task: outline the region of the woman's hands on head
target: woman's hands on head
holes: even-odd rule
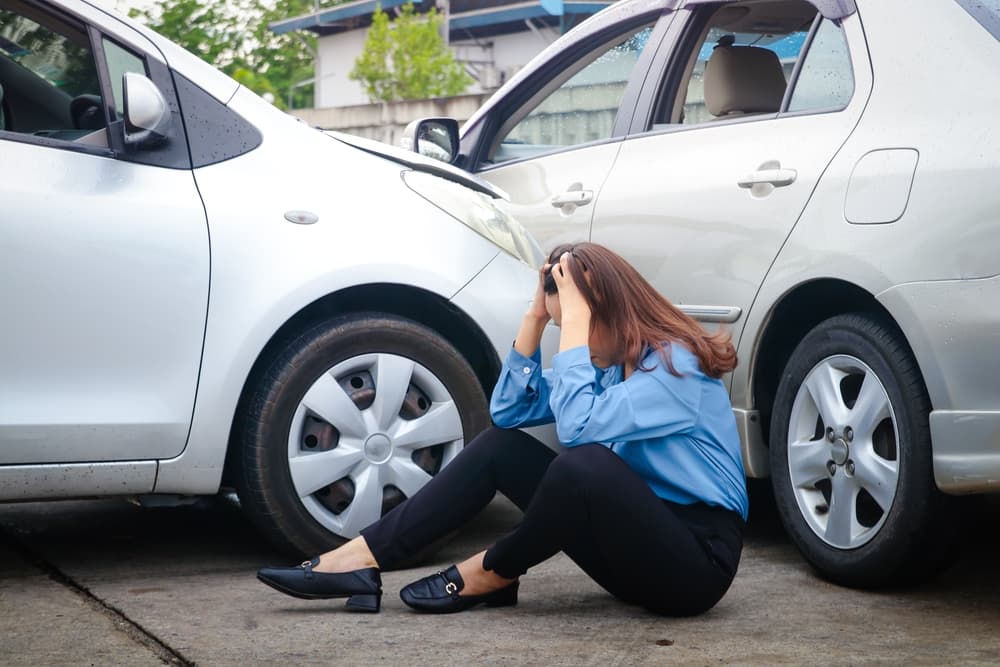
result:
[[[568,252],[562,255],[558,263],[552,268],[552,275],[558,289],[561,311],[562,327],[568,323],[585,323],[589,325],[591,317],[591,309],[581,292],[569,267],[571,263],[579,261]]]
[[[538,349],[545,328],[550,319],[550,315],[546,307],[546,296],[544,290],[544,281],[550,265],[546,263],[539,271],[539,276],[533,300],[524,316],[513,347],[521,354],[530,358]]]
[[[544,287],[545,278],[548,274],[551,265],[546,262],[539,270],[535,293],[531,304],[528,311],[527,316],[534,318],[544,324],[550,320],[550,315],[546,307]]]
[[[589,345],[590,335],[591,309],[581,292],[570,270],[570,265],[578,260],[567,252],[562,255],[558,263],[553,267],[551,272],[558,289],[560,306],[560,351],[565,351],[576,347]]]

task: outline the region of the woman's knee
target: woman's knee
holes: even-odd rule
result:
[[[542,443],[528,434],[516,429],[506,429],[491,425],[474,437],[466,446],[462,452],[467,456],[476,456],[485,457],[493,460],[514,459],[535,456],[541,451],[546,454],[551,451]]]
[[[609,463],[618,457],[606,447],[598,444],[588,444],[569,448],[559,454],[552,463],[547,474],[579,481],[590,479],[601,476],[607,471]]]

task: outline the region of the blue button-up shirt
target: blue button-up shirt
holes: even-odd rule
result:
[[[511,348],[491,398],[491,414],[495,425],[504,428],[525,427],[555,422],[559,440],[567,446],[595,443],[609,447],[634,469],[659,497],[681,504],[700,502],[733,510],[747,520],[748,502],[738,432],[728,395],[721,381],[704,375],[695,356],[680,343],[670,345],[671,360],[680,377],[671,374],[657,351],[648,349],[641,363],[648,371],[637,369],[625,380],[621,365],[602,370],[592,364],[588,346],[580,346],[554,355],[551,369],[541,371],[539,351],[529,358]]]

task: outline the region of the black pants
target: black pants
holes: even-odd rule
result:
[[[525,512],[522,523],[488,550],[483,565],[503,577],[514,578],[562,550],[607,591],[624,601],[667,615],[693,615],[711,608],[725,594],[736,572],[742,546],[743,521],[737,512],[701,504],[680,505],[660,499],[622,459],[602,445],[587,445],[568,449],[558,455],[542,443],[521,431],[490,428],[478,436],[420,491],[361,532],[381,568],[390,569],[401,565],[434,541],[467,523],[500,491]]]

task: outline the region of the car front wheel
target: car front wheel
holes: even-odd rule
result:
[[[949,500],[936,489],[933,477],[929,423],[930,402],[911,352],[893,326],[873,315],[851,313],[826,320],[810,331],[793,352],[783,372],[776,395],[771,428],[771,471],[776,504],[786,529],[809,563],[828,579],[848,586],[875,587],[908,583],[926,575],[944,563],[953,542],[952,524],[944,519]]]
[[[315,554],[341,544],[420,489],[461,450],[465,442],[488,425],[488,412],[484,392],[468,362],[442,336],[415,322],[394,316],[366,313],[336,318],[315,327],[290,342],[268,365],[245,396],[238,429],[240,452],[236,481],[241,503],[253,521],[278,544],[301,554]]]

